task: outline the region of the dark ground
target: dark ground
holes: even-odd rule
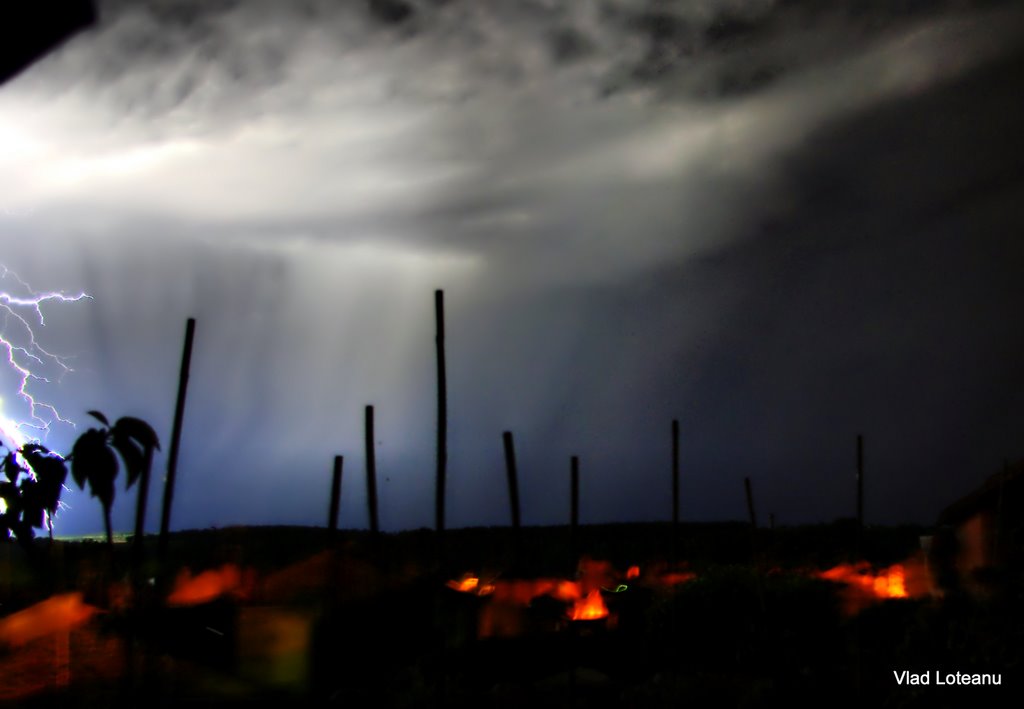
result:
[[[5,577],[0,587],[4,616],[61,590],[81,590],[87,602],[108,610],[68,633],[52,635],[0,652],[0,696],[23,706],[336,706],[644,707],[801,705],[906,707],[996,706],[1024,681],[1024,610],[1020,570],[992,570],[987,593],[980,597],[958,592],[873,603],[854,616],[844,613],[842,589],[812,573],[855,558],[856,528],[844,523],[761,531],[755,539],[742,524],[683,525],[674,553],[697,578],[673,588],[628,581],[628,591],[601,594],[618,622],[567,622],[559,605],[540,598],[522,612],[517,636],[477,638],[480,608],[491,599],[450,591],[443,582],[471,569],[483,578],[573,577],[575,559],[567,528],[524,528],[517,562],[507,528],[455,530],[447,534],[442,572],[433,533],[425,530],[372,538],[364,532],[341,532],[334,557],[325,553],[326,531],[312,528],[237,528],[173,534],[165,578],[172,579],[184,565],[196,572],[229,563],[252,571],[257,581],[243,600],[229,596],[181,609],[151,605],[137,615],[111,604],[111,580],[127,579],[129,544],[116,545],[113,565],[103,543],[36,541],[40,559],[33,567],[14,544],[0,551]],[[667,525],[612,525],[581,528],[577,549],[620,570],[663,566],[673,552]],[[919,555],[921,528],[870,528],[863,539],[863,557],[879,568]],[[898,686],[892,671],[1001,673],[1001,687]],[[160,588],[156,565],[150,560],[141,575]]]

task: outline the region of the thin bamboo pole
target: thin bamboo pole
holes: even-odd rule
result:
[[[515,555],[518,556],[520,537],[520,511],[518,481],[513,435],[511,431],[504,431],[503,436],[504,454],[506,467],[513,536],[513,547]]]
[[[570,463],[570,495],[571,499],[570,508],[570,546],[571,560],[573,565],[577,564],[579,555],[578,540],[579,506],[579,460],[578,456],[572,456]]]
[[[744,481],[748,511],[748,514],[752,530],[757,530],[757,522],[754,503],[751,482],[749,477],[745,477]]]
[[[857,476],[856,480],[857,484],[856,493],[857,497],[856,501],[857,529],[857,554],[859,558],[863,553],[863,539],[864,517],[863,499],[864,495],[863,483],[864,473],[864,456],[863,435],[858,435],[856,440],[857,452]]]
[[[672,446],[672,521],[670,545],[670,560],[673,564],[676,560],[676,546],[678,542],[678,532],[680,515],[679,500],[680,487],[679,472],[679,420],[673,419],[671,424]]]
[[[182,357],[177,398],[168,459],[167,477],[165,481],[158,549],[158,555],[161,561],[165,560],[169,531],[170,517],[172,508],[177,466],[183,422],[196,322],[195,318],[188,318]]]
[[[445,492],[447,465],[447,404],[446,381],[444,309],[443,290],[435,290],[436,342],[437,362],[437,445],[435,513],[435,523],[438,534],[443,534],[445,527]]]
[[[373,405],[366,405],[365,410],[365,444],[367,499],[370,530],[375,539],[379,533],[378,507],[377,494],[374,437],[374,409]]]
[[[340,503],[340,497],[342,481],[343,465],[344,458],[340,455],[335,455],[334,460],[328,522],[329,538],[332,544],[336,541],[337,534]]]

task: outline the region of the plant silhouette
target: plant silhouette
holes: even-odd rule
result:
[[[76,440],[70,456],[72,477],[81,490],[88,484],[91,496],[98,498],[103,506],[105,528],[108,545],[113,546],[111,511],[115,495],[115,480],[119,471],[118,456],[123,461],[126,472],[126,490],[131,488],[136,480],[140,480],[139,499],[136,524],[136,544],[140,535],[139,527],[144,515],[146,494],[151,470],[154,450],[159,450],[159,441],[152,427],[143,420],[132,417],[122,417],[111,426],[108,419],[99,411],[88,411],[90,415],[103,424],[103,428],[90,428]]]
[[[58,508],[60,494],[68,472],[65,459],[38,443],[29,443],[16,450],[11,449],[3,458],[2,466],[6,481],[0,482],[0,498],[4,501],[6,508],[0,516],[0,532],[6,536],[13,533],[19,543],[28,548],[35,535],[34,529],[48,526],[52,536],[52,517]]]

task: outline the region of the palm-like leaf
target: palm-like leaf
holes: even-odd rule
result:
[[[121,417],[111,430],[111,444],[119,453],[125,464],[127,474],[126,489],[130,488],[147,467],[154,450],[159,450],[159,442],[156,434],[146,421],[133,417]]]
[[[98,498],[107,510],[112,506],[114,497],[114,482],[119,468],[116,455],[107,445],[108,432],[100,429],[89,429],[78,438],[74,445],[71,456],[71,474],[77,485],[83,489],[88,482],[91,495]]]
[[[86,413],[99,421],[105,426],[109,428],[110,426],[109,421],[104,414],[96,410],[91,410]]]

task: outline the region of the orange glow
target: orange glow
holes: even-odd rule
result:
[[[821,578],[845,584],[864,590],[879,599],[908,597],[905,582],[905,570],[902,565],[897,564],[873,574],[867,562],[860,562],[856,564],[842,564],[826,571],[820,573]]]
[[[578,602],[582,597],[582,592],[580,584],[576,582],[565,580],[559,580],[556,584],[554,589],[546,594],[564,602]]]
[[[465,574],[460,580],[451,580],[446,583],[447,587],[456,591],[466,593],[472,593],[477,592],[480,586],[479,579],[471,574]]]
[[[580,559],[577,570],[577,577],[581,579],[585,584],[608,586],[614,584],[619,577],[618,573],[610,562],[602,560],[595,560],[585,556]]]
[[[0,620],[0,645],[19,647],[33,640],[61,631],[67,631],[83,623],[100,610],[83,602],[83,596],[79,591],[55,596],[15,613]]]
[[[608,616],[609,612],[598,589],[593,589],[585,598],[576,600],[569,616],[571,620],[577,621],[582,620],[596,620],[604,618]]]
[[[659,583],[666,586],[673,586],[691,581],[696,578],[696,574],[689,572],[666,572],[658,578]]]
[[[609,610],[601,593],[603,587],[624,591],[628,588],[618,582],[623,578],[610,562],[583,557],[580,561],[575,579],[544,578],[526,579],[498,579],[484,581],[475,573],[469,572],[456,579],[446,582],[447,587],[455,591],[489,597],[489,602],[480,606],[477,631],[479,638],[517,636],[536,624],[555,623],[548,629],[554,629],[568,621],[606,620],[611,628],[617,619]],[[552,598],[566,605],[566,610],[557,621],[545,615],[531,619],[524,611],[533,606],[535,600],[543,597]],[[687,573],[677,573],[663,579],[657,574],[658,583],[667,586],[691,579],[695,575]],[[640,566],[631,566],[626,573],[626,579],[639,579]]]
[[[168,606],[181,606],[194,605],[208,602],[228,593],[236,595],[245,595],[246,591],[243,585],[242,575],[238,567],[233,564],[225,564],[219,569],[213,569],[205,571],[193,577],[189,569],[182,569],[176,580],[174,589],[166,600]]]
[[[816,573],[819,577],[838,583],[844,584],[845,587],[841,596],[844,612],[848,615],[856,614],[868,605],[881,600],[910,597],[907,581],[907,567],[903,564],[896,564],[887,568],[874,572],[868,563],[863,561],[855,564],[842,564],[826,571]],[[918,587],[913,595],[924,595]]]

